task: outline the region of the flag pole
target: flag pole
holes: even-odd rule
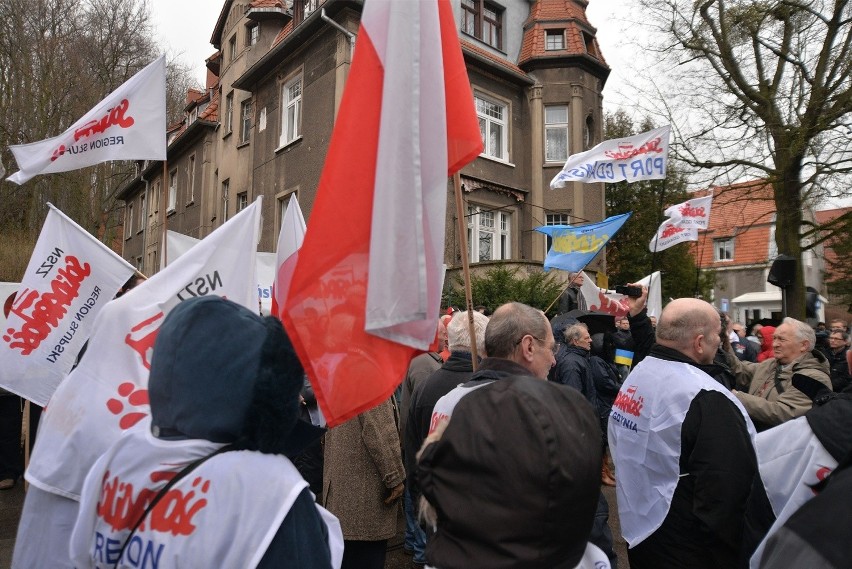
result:
[[[28,469],[30,458],[30,424],[31,404],[29,400],[25,399],[24,407],[22,417],[22,427],[24,435],[24,471]],[[28,490],[28,482],[24,481],[24,491]]]
[[[463,273],[465,293],[466,308],[468,315],[468,322],[471,340],[470,345],[473,372],[477,371],[478,365],[477,350],[473,311],[471,281],[469,264],[467,236],[460,178],[460,172],[453,173],[453,181],[457,215],[461,257]]]

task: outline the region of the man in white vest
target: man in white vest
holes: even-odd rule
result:
[[[617,473],[617,498],[623,535],[629,546],[628,553],[631,569],[727,568],[736,566],[741,552],[742,526],[746,503],[757,468],[754,446],[754,428],[742,404],[727,390],[697,366],[712,363],[723,333],[719,315],[711,305],[701,300],[685,298],[672,301],[662,312],[656,331],[656,343],[649,354],[626,379],[613,405],[608,428],[609,442]]]
[[[298,420],[299,391],[303,383],[303,371],[279,320],[272,317],[261,318],[248,309],[215,295],[185,300],[168,314],[155,340],[149,383],[151,421],[126,432],[93,466],[84,482],[78,515],[70,543],[71,558],[77,568],[198,567],[266,567],[339,568],[342,557],[342,537],[338,520],[315,504],[307,483],[284,454],[292,455],[323,431]]]

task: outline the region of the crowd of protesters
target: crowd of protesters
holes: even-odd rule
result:
[[[405,511],[405,548],[414,566],[436,568],[616,568],[609,508],[617,507],[631,568],[846,567],[852,548],[846,520],[852,498],[852,385],[848,325],[838,320],[815,327],[788,317],[775,326],[734,322],[701,299],[674,299],[653,322],[646,309],[647,288],[629,299],[627,315],[615,318],[575,311],[549,321],[541,311],[515,301],[494,309],[450,313],[438,322],[435,349],[413,359],[397,395],[328,431],[309,384],[280,323],[213,296],[184,301],[167,316],[156,341],[149,383],[151,425],[129,431],[89,471],[73,524],[53,524],[43,543],[69,542],[63,567],[303,567],[384,568],[388,539],[396,535],[399,510]],[[29,539],[39,528],[32,504],[20,528],[12,567],[36,567],[44,553]],[[226,340],[193,342],[223,328],[232,331]],[[601,486],[616,486],[617,504],[607,504]],[[13,483],[21,471],[11,468],[5,474]],[[154,527],[169,537],[154,540]]]

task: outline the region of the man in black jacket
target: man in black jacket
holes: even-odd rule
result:
[[[713,306],[700,300],[684,298],[671,302],[662,313],[657,329],[657,344],[625,381],[614,403],[609,423],[609,442],[617,473],[617,492],[622,532],[630,547],[628,552],[631,569],[726,568],[735,566],[740,552],[745,505],[757,467],[753,444],[754,429],[744,409],[731,393],[699,368],[711,363],[721,342],[721,321]]]

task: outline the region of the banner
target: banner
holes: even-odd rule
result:
[[[266,315],[272,314],[272,286],[275,273],[275,254],[266,252],[256,252],[256,259],[257,291],[259,302],[259,309],[261,314]],[[184,235],[171,230],[167,230],[167,262],[172,262],[184,254],[201,241],[196,238]],[[161,255],[161,271],[167,266]],[[257,308],[258,302],[253,305]]]
[[[536,231],[549,235],[552,239],[552,244],[544,262],[544,270],[555,268],[571,272],[577,272],[583,269],[618,231],[632,214],[630,212],[608,218],[600,222],[581,226],[555,225],[537,227]]]
[[[111,160],[166,160],[165,56],[161,56],[116,89],[61,135],[42,141],[10,147],[20,170],[6,179],[21,185],[36,175],[74,170]]]
[[[682,242],[698,240],[698,229],[708,229],[713,196],[711,194],[705,197],[692,199],[669,207],[664,212],[669,218],[662,223],[649,244],[649,248],[651,252],[661,251]]]
[[[594,280],[584,272],[580,293],[587,310],[611,314],[615,317],[622,317],[628,315],[629,309],[627,297],[610,290],[601,289],[594,284]],[[661,278],[661,273],[657,271],[637,282],[648,287],[647,312],[649,316],[659,317],[662,311]]]
[[[586,183],[605,182],[612,183],[622,181],[632,182],[644,180],[662,179],[666,177],[670,132],[670,125],[629,137],[604,141],[588,151],[569,156],[562,170],[553,179],[550,184],[551,189],[564,188],[567,182],[577,181]]]
[[[0,386],[43,407],[62,379],[71,369],[81,349],[90,335],[96,316],[134,272],[133,267],[49,203],[49,211],[0,337]]]
[[[97,319],[86,353],[78,365],[58,387],[43,415],[26,480],[44,491],[78,500],[86,473],[96,460],[125,430],[150,419],[147,384],[154,344],[160,326],[169,311],[182,301],[192,297],[213,294],[225,297],[252,310],[257,310],[255,254],[259,233],[261,203],[259,199],[239,213],[166,268],[106,306]],[[209,330],[211,341],[227,341],[228,330]]]

